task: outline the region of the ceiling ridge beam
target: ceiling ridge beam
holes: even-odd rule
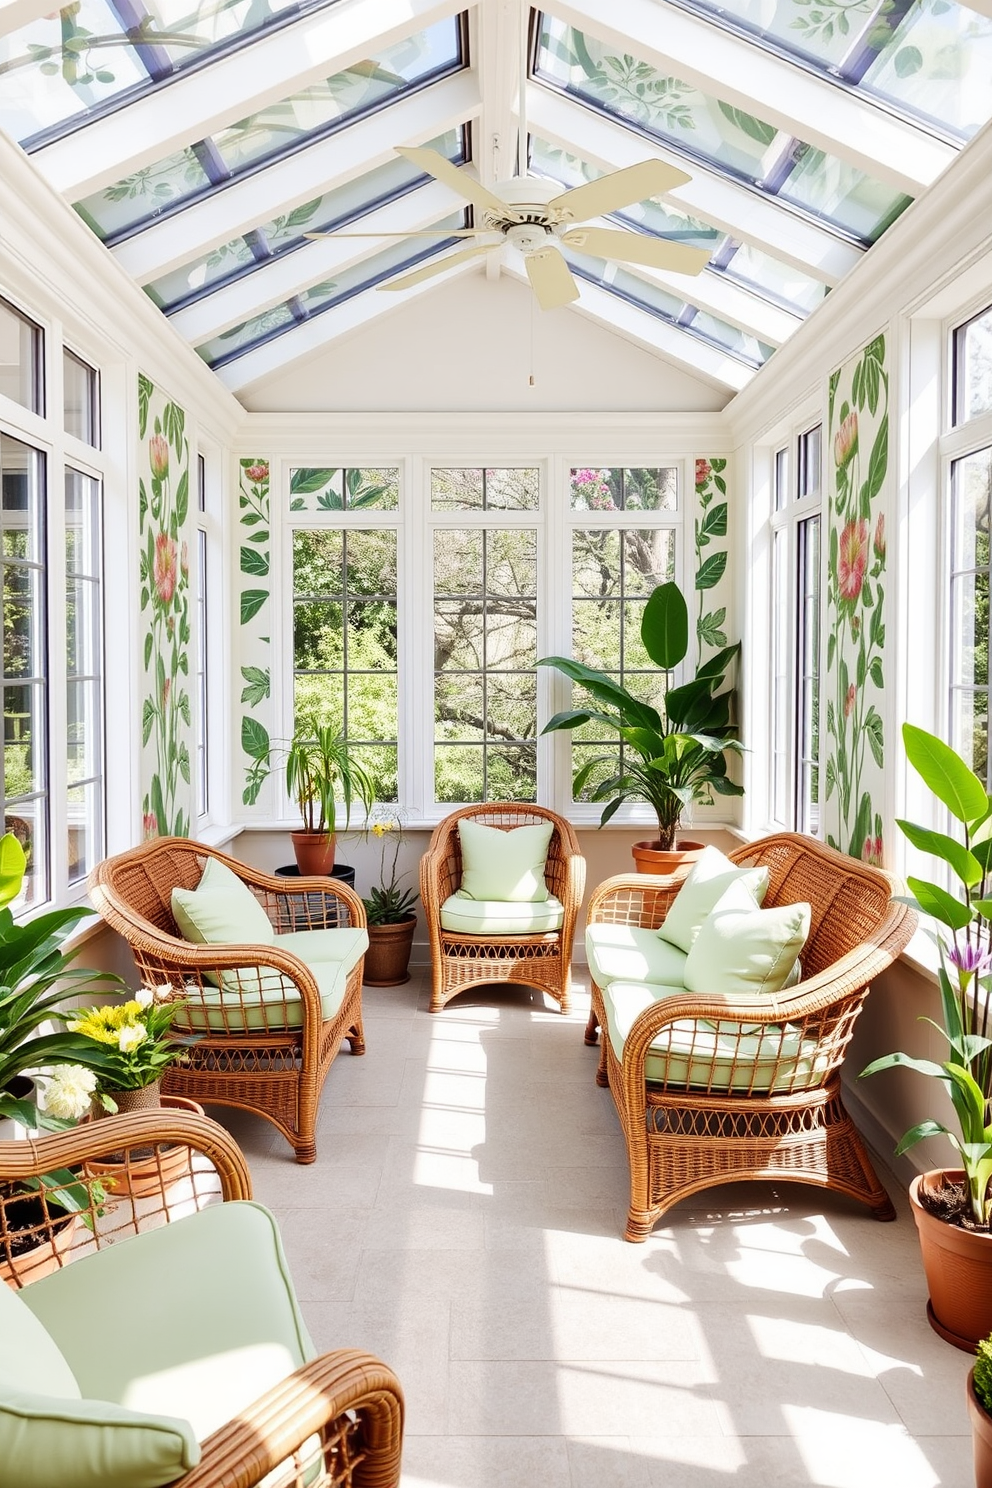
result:
[[[55,188],[72,200],[78,200],[288,96],[292,92],[317,83],[397,41],[463,9],[465,0],[345,0],[309,14],[269,35],[263,32],[246,45],[198,69],[182,73],[143,97],[89,123],[33,153],[34,162]],[[264,48],[264,68],[245,66],[248,57],[262,57]]]
[[[313,285],[348,270],[379,253],[386,245],[375,234],[427,229],[455,209],[449,189],[433,181],[401,199],[387,204],[365,216],[347,230],[371,229],[369,241],[364,245],[352,240],[337,240],[332,234],[291,253],[271,259],[237,281],[220,288],[169,317],[170,323],[194,346],[305,291]],[[412,239],[411,250],[430,246]]]
[[[0,35],[9,35],[31,24],[35,21],[51,14],[52,8],[51,0],[0,0]]]
[[[863,249],[801,216],[789,206],[719,174],[715,169],[691,162],[692,180],[666,194],[667,198],[689,213],[833,287],[864,257]],[[537,83],[528,88],[528,112],[531,130],[558,147],[609,172],[654,157],[681,169],[687,166],[685,158],[623,125]]]
[[[553,16],[625,52],[633,52],[642,60],[764,120],[865,171],[868,175],[914,197],[930,185],[956,155],[958,149],[876,104],[714,24],[669,5],[662,9],[652,0],[557,0]]]
[[[114,258],[140,283],[147,283],[314,197],[316,181],[320,194],[343,185],[396,158],[396,144],[421,144],[477,116],[480,104],[477,83],[470,73],[461,73],[437,83],[410,98],[400,100],[371,117],[356,122],[282,160],[236,180],[223,189],[142,230],[113,249]]]

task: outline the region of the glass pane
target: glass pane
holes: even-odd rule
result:
[[[64,427],[67,433],[94,447],[99,447],[98,404],[98,376],[96,371],[67,350],[63,350],[63,365]]]
[[[434,537],[434,559],[435,593],[438,597],[463,594],[481,594],[483,589],[483,533],[479,530],[441,530],[436,531]]]
[[[510,801],[533,802],[537,796],[537,747],[535,743],[517,746],[490,746],[487,756],[487,799],[497,801]]]
[[[294,717],[315,715],[337,731],[343,731],[345,714],[344,695],[344,680],[342,675],[329,673],[309,674],[300,670],[294,678]]]
[[[348,602],[346,634],[349,670],[368,668],[377,670],[386,664],[395,669],[397,662],[397,625],[395,600],[381,600],[362,602],[352,600]],[[387,731],[374,737],[392,737],[392,731]]]
[[[460,65],[460,37],[457,17],[448,18],[321,82],[293,93],[190,147],[165,158],[76,203],[77,209],[104,239],[114,239],[219,186],[259,164],[281,158],[334,131],[352,119],[375,109]]]
[[[45,458],[30,447],[0,434],[0,476],[2,480],[2,567],[0,587],[4,600],[3,678],[4,710],[3,775],[0,788],[7,816],[29,824],[10,828],[31,841],[32,857],[30,903],[45,898],[49,893],[47,842],[40,828],[47,830],[47,728],[46,573],[43,563],[45,544],[43,506]]]
[[[3,821],[4,832],[12,832],[18,839],[26,855],[27,865],[21,893],[10,907],[14,913],[45,902],[50,896],[47,844],[47,800],[39,798],[31,800],[22,800],[12,804],[8,798]]]
[[[990,517],[990,492],[992,488],[992,446],[951,463],[952,531],[951,621],[952,625],[952,742],[987,781],[988,740]]]
[[[799,687],[800,697],[798,750],[800,769],[798,809],[798,829],[815,835],[819,829],[819,695],[820,673],[820,517],[812,517],[799,524],[800,663]]]
[[[954,331],[954,404],[953,423],[958,424],[992,409],[992,307]]]
[[[5,678],[28,678],[39,674],[43,667],[44,650],[43,641],[36,624],[36,617],[40,596],[41,581],[39,573],[31,568],[7,563],[4,572],[3,600],[4,604],[3,667]]]
[[[731,280],[756,291],[764,297],[799,313],[809,313],[827,296],[828,286],[822,282],[746,243],[734,244],[734,240],[728,239],[729,254],[725,266],[718,262],[712,266]]]
[[[821,427],[818,425],[799,436],[797,454],[797,472],[798,478],[797,497],[801,499],[819,494],[821,478]]]
[[[783,510],[789,501],[788,472],[788,449],[783,449],[776,452],[774,460],[774,505],[776,511]]]
[[[791,740],[791,690],[789,670],[789,653],[793,622],[793,615],[790,593],[788,553],[788,529],[781,529],[774,533],[771,619],[772,651],[771,685],[772,693],[772,814],[774,821],[791,828],[794,818],[789,788],[789,752]]]
[[[4,301],[0,299],[0,395],[7,398],[36,413],[44,413],[42,392],[43,334],[39,327]]]
[[[321,601],[317,602],[295,602],[294,607],[294,651],[297,670],[334,669],[342,667],[344,663],[343,608],[341,603]]]
[[[482,510],[484,503],[484,473],[481,469],[432,469],[431,476],[432,510],[439,511]]]
[[[72,785],[101,775],[101,743],[99,725],[101,688],[99,679],[88,678],[84,680],[70,679],[67,686],[67,741],[68,781]]]
[[[436,743],[434,752],[435,772],[435,798],[438,803],[444,804],[483,801],[485,782],[484,747]]]
[[[205,815],[210,808],[209,789],[209,746],[210,738],[209,681],[209,599],[206,531],[201,528],[197,530],[196,596],[196,695],[197,699],[196,770],[198,815]],[[198,460],[200,509],[204,510],[205,484],[205,463],[201,455]]]
[[[674,510],[677,506],[677,468],[621,468],[597,469],[581,467],[570,471],[571,506],[575,510],[602,511],[625,510]]]
[[[293,532],[294,592],[297,596],[341,595],[343,591],[343,574],[344,536],[341,531],[333,530],[311,531],[298,529]]]
[[[447,673],[436,678],[435,695],[435,736],[438,741],[481,741],[485,731],[485,709],[483,678],[462,673]]]
[[[840,161],[778,130],[775,126],[701,90],[675,76],[662,74],[648,63],[545,15],[539,42],[536,71],[540,78],[607,114],[633,124],[640,131],[666,142],[687,157],[706,162],[770,195],[783,197],[858,239],[871,243],[909,203],[909,198]]]
[[[90,781],[79,786],[70,788],[67,794],[67,846],[68,880],[70,884],[84,880],[104,854],[102,824],[102,791],[100,781]]]
[[[618,672],[621,664],[622,602],[617,600],[574,598],[573,605],[572,649],[575,658],[584,664],[606,671]]]
[[[535,510],[539,507],[540,485],[539,471],[535,469],[489,469],[485,470],[485,506],[490,509],[517,510]]]
[[[363,674],[350,671],[348,679],[348,737],[357,741],[396,738],[398,730],[398,680],[396,675],[382,672]]]

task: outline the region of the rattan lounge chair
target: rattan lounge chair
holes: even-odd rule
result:
[[[430,939],[433,978],[430,1012],[439,1012],[455,995],[478,986],[496,983],[512,983],[537,988],[555,1000],[563,1013],[569,1011],[572,946],[576,917],[584,889],[585,862],[570,824],[545,808],[530,804],[496,803],[469,806],[447,816],[434,831],[420,868],[421,895]],[[462,885],[462,864],[458,822],[467,819],[484,826],[509,830],[550,820],[554,827],[547,856],[545,876],[548,892],[562,904],[564,912],[560,929],[537,933],[466,935],[442,928],[440,908]]]
[[[809,901],[812,927],[801,957],[802,981],[778,995],[776,1008],[757,1002],[734,1006],[687,992],[656,1002],[635,1018],[618,1057],[604,1027],[597,1083],[610,1087],[624,1133],[630,1170],[630,1203],[625,1238],[643,1241],[659,1218],[675,1203],[710,1186],[749,1179],[791,1179],[834,1189],[865,1203],[879,1220],[894,1219],[895,1212],[841,1099],[840,1066],[871,982],[905,947],[916,923],[912,910],[891,898],[898,885],[891,876],[802,835],[782,834],[762,839],[729,855],[738,866],[769,866],[770,880],[765,907]],[[658,928],[686,874],[674,876],[621,875],[603,882],[590,897],[588,922]],[[594,981],[586,1042],[593,1045],[604,1019],[603,993]],[[720,1048],[719,1060],[713,1057],[715,1029]],[[645,1061],[651,1057],[653,1076],[647,1079]]]
[[[0,1429],[9,1481],[94,1485],[112,1481],[168,1482],[186,1488],[248,1488],[265,1480],[272,1488],[395,1488],[399,1484],[403,1421],[403,1392],[393,1372],[371,1355],[347,1348],[317,1356],[301,1319],[272,1215],[251,1201],[251,1182],[243,1156],[228,1132],[203,1116],[163,1108],[115,1116],[34,1141],[0,1141],[0,1254],[5,1253],[12,1219],[12,1185],[37,1180],[50,1260],[6,1281],[19,1300],[1,1291],[4,1343],[13,1351],[0,1366]],[[64,1168],[85,1175],[87,1163],[115,1156],[125,1165],[169,1164],[175,1182],[137,1199],[118,1184],[103,1197],[93,1190],[65,1245],[50,1238],[58,1225],[53,1175]],[[168,1455],[149,1466],[148,1415],[160,1422],[150,1450]],[[185,1173],[176,1178],[175,1151],[185,1154]]]
[[[265,874],[189,838],[156,838],[96,866],[89,879],[90,896],[104,919],[129,945],[143,980],[152,986],[170,982],[190,1000],[172,1025],[178,1034],[198,1034],[186,1063],[169,1066],[162,1079],[165,1093],[244,1109],[263,1115],[288,1138],[300,1163],[315,1161],[315,1120],[322,1084],[344,1038],[355,1055],[364,1054],[361,997],[363,958],[349,972],[343,998],[331,1017],[324,1018],[320,988],[308,964],[278,942],[280,933],[314,929],[362,928],[366,925],[365,909],[358,895],[336,879],[285,879]],[[220,860],[252,890],[277,933],[274,945],[195,945],[180,937],[170,904],[173,887],[196,888],[208,857]]]

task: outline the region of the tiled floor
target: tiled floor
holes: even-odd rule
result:
[[[619,1239],[626,1208],[625,1149],[608,1092],[594,1085],[595,1054],[582,1043],[587,993],[567,1020],[527,991],[484,989],[429,1017],[425,981],[419,975],[406,988],[365,990],[367,1056],[339,1055],[323,1091],[316,1165],[299,1168],[281,1138],[261,1120],[220,1111],[249,1154],[257,1196],[278,1214],[304,1312],[319,1348],[354,1346],[373,1350],[399,1373],[407,1398],[403,1488],[794,1488],[811,1483],[829,1488],[966,1488],[973,1482],[963,1389],[969,1360],[930,1331],[915,1231],[897,1183],[898,1222],[880,1225],[853,1203],[797,1185],[733,1185],[677,1207],[642,1246]]]

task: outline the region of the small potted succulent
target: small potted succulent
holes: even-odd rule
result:
[[[976,1488],[992,1488],[992,1333],[978,1343],[976,1362],[968,1375],[967,1388],[967,1400],[972,1429]]]
[[[417,920],[413,912],[418,896],[416,890],[403,886],[404,874],[396,874],[402,831],[398,819],[375,822],[368,831],[380,842],[379,882],[363,900],[367,914],[369,945],[364,968],[364,983],[374,986],[395,986],[410,981],[408,967]],[[387,843],[392,848],[388,879],[386,873]]]
[[[688,654],[689,620],[685,599],[675,582],[655,587],[644,608],[640,633],[647,655],[664,673],[663,711],[636,697],[610,675],[568,658],[544,657],[538,664],[553,666],[580,687],[586,695],[575,708],[554,715],[542,732],[570,731],[590,724],[616,735],[623,753],[599,754],[582,765],[572,782],[576,797],[594,780],[590,800],[605,803],[600,825],[605,825],[626,800],[645,800],[657,814],[657,839],[634,844],[634,857],[640,871],[669,873],[685,854],[677,849],[677,836],[683,811],[695,802],[708,801],[712,794],[742,796],[743,788],[727,777],[727,753],[741,751],[732,717],[733,689],[724,688],[726,676],[740,651],[740,643],[721,649],[699,666],[693,679],[675,688],[674,672]]]

